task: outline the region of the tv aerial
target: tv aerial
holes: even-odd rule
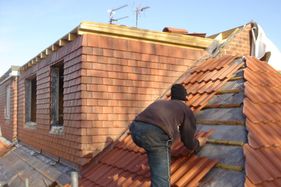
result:
[[[141,13],[145,11],[143,10],[145,10],[151,7],[147,6],[143,6],[145,7],[141,6],[139,6],[137,7],[135,13],[136,11],[136,27],[138,27],[138,20]]]
[[[117,10],[119,10],[128,6],[127,4],[124,5],[114,9],[110,9],[108,10],[109,16],[109,23],[112,24],[114,23],[112,22],[116,22],[123,19],[128,18],[128,16],[121,17],[117,18],[114,18],[114,14],[115,15]]]

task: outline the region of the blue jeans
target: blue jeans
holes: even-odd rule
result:
[[[145,149],[148,157],[148,163],[150,168],[151,184],[152,187],[170,187],[170,152],[171,140],[167,134],[161,129],[157,126],[141,122],[135,121],[130,125],[130,130],[132,138],[135,144]]]

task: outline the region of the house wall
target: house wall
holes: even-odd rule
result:
[[[2,136],[6,138],[11,141],[15,141],[17,138],[17,86],[18,78],[16,77],[11,77],[6,81],[2,84],[0,86],[0,107],[1,105],[0,109],[0,123]],[[6,119],[5,115],[6,105],[6,91],[8,86],[10,86],[10,119]]]
[[[59,159],[73,163],[78,163],[77,158],[83,156],[81,150],[80,142],[81,140],[80,135],[69,130],[69,123],[73,118],[70,116],[74,116],[74,120],[80,117],[81,102],[78,100],[74,100],[73,95],[80,97],[80,91],[81,87],[79,86],[81,79],[80,75],[81,73],[81,50],[82,38],[78,36],[78,38],[59,49],[40,61],[40,62],[28,68],[27,70],[23,71],[19,77],[18,92],[19,90],[18,97],[19,102],[18,107],[18,138],[20,142],[36,149],[44,154],[51,156],[56,159]],[[50,92],[51,88],[50,67],[60,61],[64,61],[64,127],[63,134],[50,133],[51,127],[51,114],[50,110],[51,104],[51,94]],[[33,128],[26,126],[25,95],[26,93],[25,80],[36,75],[37,85],[36,116],[36,126]],[[79,122],[75,121],[76,128],[80,128]]]
[[[184,72],[192,65],[194,61],[206,53],[203,49],[197,49],[147,41],[94,34],[84,34],[37,63],[22,72],[19,78],[18,95],[19,100],[18,117],[18,138],[21,143],[28,145],[43,153],[58,159],[79,165],[83,165],[99,152],[107,145],[118,137],[126,130],[132,119],[149,104],[156,99]],[[64,64],[64,111],[63,109],[64,127],[63,134],[51,134],[51,66],[63,60]],[[36,76],[37,83],[36,118],[36,127],[32,128],[26,125],[25,114],[25,99],[26,89],[25,82],[28,78]]]
[[[238,33],[230,40],[228,42],[221,50],[221,52],[219,56],[228,55],[237,55],[241,56],[246,55],[250,55],[251,49],[251,24],[247,24],[243,30]]]
[[[145,41],[98,35],[91,34],[83,35],[81,85],[76,85],[82,88],[81,99],[82,104],[81,111],[81,129],[76,129],[74,120],[72,121],[73,131],[81,134],[81,138],[82,148],[85,155],[92,152],[97,153],[123,133],[136,115],[152,102],[158,98],[182,73],[189,69],[193,62],[206,52],[202,49],[197,49]],[[72,115],[72,119],[78,119]]]

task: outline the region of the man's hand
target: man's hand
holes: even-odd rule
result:
[[[199,146],[201,147],[205,145],[207,140],[207,137],[199,137],[197,138],[199,142]]]

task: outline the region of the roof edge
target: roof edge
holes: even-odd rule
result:
[[[179,45],[186,47],[191,47],[205,49],[210,45],[213,40],[214,39],[208,38],[204,38],[186,35],[175,33],[170,33],[159,31],[155,31],[143,29],[140,29],[135,27],[131,27],[119,25],[101,23],[89,22],[84,21],[79,24],[78,29],[78,35],[81,35],[89,33],[97,33],[116,36],[128,38],[139,39],[155,42],[155,41],[158,42],[170,44]]]
[[[154,42],[158,42],[167,44],[178,45],[184,47],[190,47],[194,48],[205,49],[212,43],[214,39],[210,38],[205,38],[174,33],[167,33],[160,31],[154,31],[132,27],[104,23],[90,22],[86,21],[82,21],[78,26],[48,47],[43,50],[30,60],[21,67],[20,71],[24,71],[30,67],[38,63],[54,52],[68,43],[76,39],[80,35],[95,33],[96,34],[101,34],[126,38],[137,39]]]

